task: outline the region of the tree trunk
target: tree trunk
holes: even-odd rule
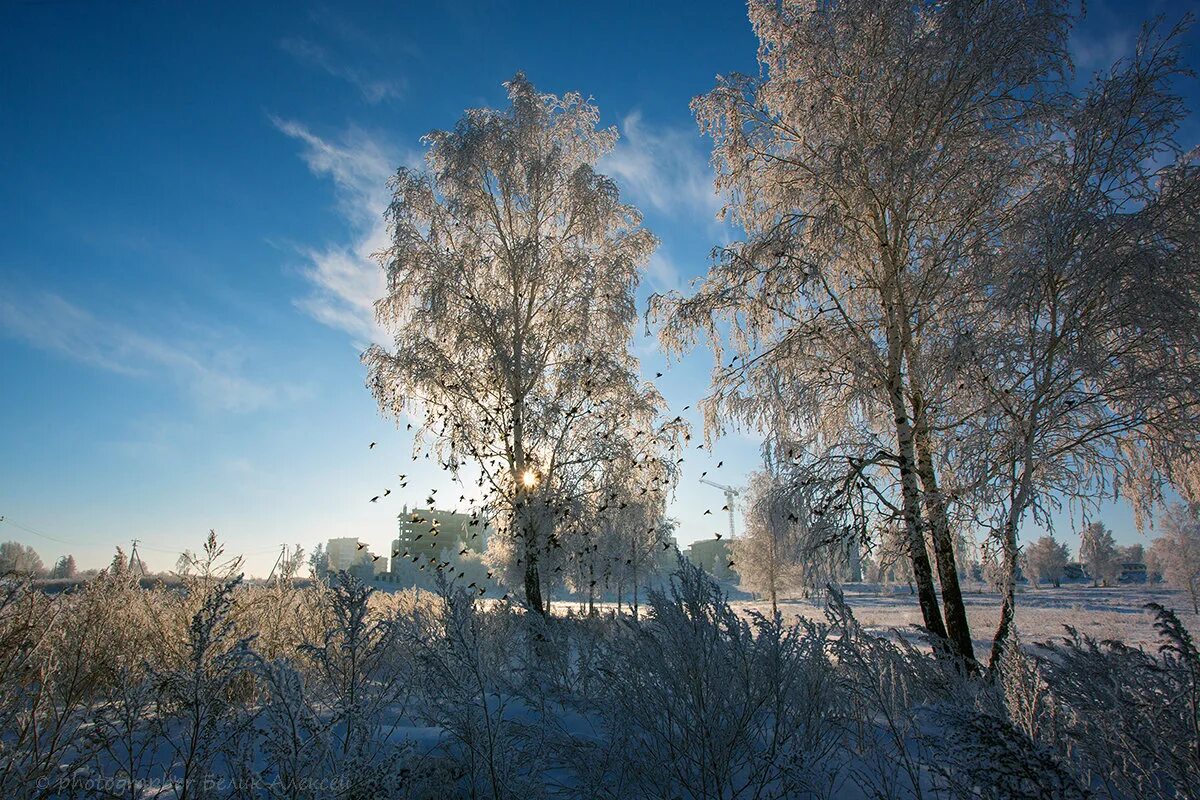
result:
[[[974,673],[977,669],[972,640],[959,581],[953,543],[944,498],[939,487],[933,462],[927,416],[919,393],[914,393],[915,435],[919,474],[933,541],[948,637],[956,653],[963,659],[969,672]]]
[[[589,617],[595,615],[595,608],[594,604],[595,594],[594,562],[589,558],[589,571],[588,610]]]
[[[521,506],[521,526],[525,555],[524,589],[528,606],[539,614],[545,615],[547,611],[543,603],[540,576],[537,566],[538,562],[537,529],[534,516],[531,512],[529,495],[527,495],[520,500]]]
[[[521,513],[521,529],[525,546],[525,565],[524,586],[527,603],[531,609],[544,616],[549,612],[543,605],[540,577],[538,572],[539,522],[531,507],[532,493],[523,484],[523,478],[529,465],[526,458],[524,435],[524,399],[517,387],[510,387],[513,408],[512,425],[513,444],[510,459],[515,486],[517,506]],[[516,366],[516,375],[520,375],[522,344],[519,338],[514,344],[514,362]]]
[[[536,556],[533,550],[527,548],[526,557],[526,567],[524,579],[524,585],[527,603],[532,610],[544,615],[545,611],[542,600],[539,576],[536,566]]]
[[[913,431],[904,397],[901,370],[902,353],[894,313],[889,307],[887,332],[888,346],[888,394],[893,413],[900,461],[899,467],[902,496],[902,509],[914,579],[926,630],[943,640],[947,638],[932,577],[932,570],[925,547],[920,506],[920,494],[915,466]]]
[[[639,599],[637,574],[638,560],[636,550],[636,544],[631,543],[632,589],[632,612],[635,622],[638,618],[639,609],[638,606]]]
[[[1017,566],[1017,538],[1020,521],[1032,493],[1033,477],[1033,432],[1037,417],[1038,407],[1035,403],[1026,422],[1026,431],[1019,477],[1010,496],[1009,508],[1002,533],[1001,545],[1003,558],[1002,587],[1002,603],[999,623],[993,639],[991,654],[989,660],[989,672],[995,674],[1000,663],[1002,651],[1014,627],[1015,607],[1015,589]],[[1017,471],[1014,462],[1013,472]]]
[[[989,660],[989,672],[996,674],[1002,656],[1002,652],[1007,643],[1013,629],[1015,610],[1015,587],[1017,544],[1015,515],[1010,512],[1006,520],[1001,543],[1003,560],[1002,585],[1002,600],[999,624],[993,639],[991,654]]]

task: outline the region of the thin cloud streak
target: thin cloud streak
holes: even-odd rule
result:
[[[403,95],[404,85],[403,81],[377,79],[366,76],[362,71],[336,62],[326,49],[302,37],[290,37],[280,41],[279,47],[298,61],[315,67],[334,77],[345,81],[357,88],[366,102],[374,105],[388,99],[398,99]]]
[[[22,295],[7,289],[0,298],[0,330],[41,350],[54,352],[91,367],[134,378],[154,379],[164,375],[205,408],[240,413],[251,412],[297,396],[299,392],[295,387],[271,385],[251,379],[241,373],[239,356],[230,348],[178,343],[139,332],[121,323],[101,318],[53,293]]]
[[[673,217],[696,217],[717,226],[716,217],[723,203],[713,187],[713,175],[708,163],[703,141],[696,130],[671,127],[658,127],[646,124],[640,113],[635,111],[625,117],[620,126],[621,136],[612,152],[603,158],[598,166],[600,171],[613,177],[635,203]]]
[[[301,248],[300,253],[307,263],[302,272],[312,285],[312,293],[295,301],[296,306],[324,325],[347,332],[361,341],[385,343],[391,338],[374,321],[374,304],[386,291],[385,277],[373,255],[387,248],[388,234],[383,215],[390,199],[387,183],[397,165],[419,165],[420,155],[393,153],[382,143],[360,130],[350,129],[337,143],[318,136],[301,123],[272,116],[271,121],[281,132],[303,144],[301,157],[313,174],[332,179],[339,212],[350,228],[352,241],[348,244]]]

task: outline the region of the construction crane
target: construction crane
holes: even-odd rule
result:
[[[705,478],[700,478],[700,482],[704,483],[724,491],[726,499],[726,507],[729,513],[729,535],[731,539],[734,537],[734,498],[740,495],[739,491],[733,487],[720,484]]]

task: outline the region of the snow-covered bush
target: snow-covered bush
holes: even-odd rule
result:
[[[1061,642],[1042,644],[1041,662],[1058,718],[1052,740],[1100,796],[1138,798],[1200,797],[1200,658],[1193,638],[1173,612],[1151,603],[1161,641],[1158,657],[1115,641],[1099,642],[1070,628]]]
[[[396,738],[412,689],[408,667],[397,646],[400,628],[393,616],[370,613],[371,588],[344,572],[338,572],[323,595],[321,609],[326,631],[317,641],[300,644],[294,664],[284,659],[262,663],[259,670],[268,691],[263,748],[269,765],[265,776],[282,797],[329,796],[332,784],[343,797],[389,796],[399,790],[401,769],[406,755],[405,743]]]
[[[0,584],[0,796],[15,797],[25,794],[26,788],[54,778],[65,770],[62,760],[68,758],[67,748],[77,729],[80,706],[70,685],[74,682],[69,663],[61,664],[58,657],[64,650],[59,626],[61,611],[51,599],[31,589],[27,579],[15,579]]]
[[[822,797],[1023,798],[1046,797],[1180,798],[1200,795],[1200,654],[1176,615],[1154,605],[1162,645],[1156,654],[1070,632],[1065,640],[1030,650],[1013,641],[989,676],[971,676],[956,660],[901,631],[882,636],[864,629],[838,592],[832,589],[823,623],[741,613],[705,573],[683,561],[668,587],[653,592],[640,619],[605,614],[546,617],[441,581],[437,592],[378,593],[343,574],[317,586],[248,586],[226,571],[195,571],[177,585],[142,585],[126,572],[108,571],[74,591],[51,596],[20,579],[0,584],[0,797],[253,798],[757,798]]]
[[[750,622],[733,610],[717,584],[700,569],[681,559],[675,578],[667,589],[649,593],[650,616],[643,624],[622,619],[621,629],[598,667],[604,678],[591,708],[603,718],[607,738],[603,781],[591,775],[588,786],[605,786],[605,797],[780,798],[821,791],[828,783],[829,756],[840,740],[839,726],[828,718],[833,672],[825,652],[826,628],[799,621],[791,625],[756,614]]]
[[[541,615],[531,613],[524,622],[506,605],[486,612],[479,607],[475,592],[453,586],[439,575],[437,603],[416,607],[408,618],[401,621],[402,637],[412,661],[417,694],[415,716],[422,724],[438,731],[423,754],[422,768],[414,771],[420,779],[431,768],[445,786],[418,785],[414,790],[431,797],[450,795],[495,798],[532,798],[540,795],[537,746],[529,741],[537,738],[538,726],[531,724],[535,715],[516,693],[521,674],[522,649],[530,645],[530,627],[545,628]]]
[[[827,614],[835,632],[832,648],[843,696],[852,706],[846,716],[853,721],[849,772],[856,787],[872,797],[1030,798],[1070,798],[1087,796],[1076,779],[1050,746],[1035,741],[1030,731],[1038,727],[1030,718],[1040,716],[1040,683],[1035,666],[1019,655],[1010,656],[1006,678],[993,685],[969,677],[959,662],[936,645],[927,653],[898,636],[895,641],[864,632],[840,594],[832,589]]]

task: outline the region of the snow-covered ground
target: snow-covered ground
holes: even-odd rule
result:
[[[0,797],[85,798],[123,794],[133,784],[140,798],[209,795],[251,798],[349,796],[426,800],[454,797],[537,798],[882,798],[1083,797],[1086,789],[1114,785],[1114,797],[1200,798],[1200,761],[1194,708],[1176,698],[1196,695],[1197,654],[1168,614],[1160,619],[1170,650],[1160,655],[1145,603],[1152,600],[1182,610],[1186,597],[1162,589],[1073,587],[1021,593],[1024,642],[1053,638],[1065,622],[1097,638],[1117,635],[1148,646],[1147,652],[1075,642],[1044,653],[1014,651],[990,681],[977,681],[952,662],[897,643],[891,631],[915,633],[916,605],[905,590],[850,586],[846,604],[830,603],[831,627],[770,623],[746,618],[766,604],[726,600],[726,589],[683,562],[668,591],[643,598],[640,625],[606,618],[547,619],[446,586],[441,596],[408,592],[377,595],[343,574],[330,586],[246,587],[236,578],[187,578],[185,590],[142,586],[129,575],[105,575],[77,591],[49,595],[25,583],[0,596],[0,641],[13,643],[0,675]],[[973,592],[968,596],[982,656],[999,606],[995,593]],[[826,616],[819,599],[786,598],[782,611],[789,618]]]
[[[1200,618],[1194,613],[1186,593],[1158,586],[1150,587],[1144,585],[1101,588],[1086,586],[1069,586],[1032,589],[1025,587],[1018,590],[1017,627],[1024,643],[1040,642],[1062,636],[1067,625],[1097,640],[1118,639],[1131,646],[1157,647],[1152,615],[1145,607],[1147,603],[1156,602],[1175,611],[1194,635],[1200,633]],[[869,631],[880,632],[920,625],[921,618],[916,599],[905,587],[896,588],[863,585],[845,589],[846,598],[859,620]],[[1000,594],[977,589],[964,595],[978,656],[985,659],[990,652],[991,636],[999,622]],[[790,597],[780,604],[782,614],[819,618],[823,609],[818,601]],[[737,606],[770,611],[767,603],[742,602]]]
[[[1200,639],[1200,617],[1195,614],[1186,592],[1155,585],[1125,585],[1108,588],[1094,588],[1089,585],[1065,585],[1059,588],[1018,587],[1017,627],[1024,643],[1042,642],[1062,636],[1067,625],[1097,640],[1115,639],[1152,650],[1157,647],[1152,615],[1145,607],[1147,603],[1156,602],[1176,612],[1189,630]],[[916,597],[904,586],[880,586],[868,584],[854,584],[843,587],[846,599],[863,627],[875,633],[887,634],[893,629],[902,633],[922,624]],[[978,657],[985,659],[990,652],[991,638],[999,620],[1000,594],[978,587],[964,587],[964,596]],[[780,610],[786,619],[798,616],[816,620],[824,619],[824,599],[816,596],[809,598],[789,594],[780,598]],[[769,613],[771,605],[767,601],[734,600],[732,605],[739,610]],[[557,602],[554,611],[564,614],[568,608],[578,609],[580,604]],[[605,611],[616,611],[615,603],[596,604]]]

